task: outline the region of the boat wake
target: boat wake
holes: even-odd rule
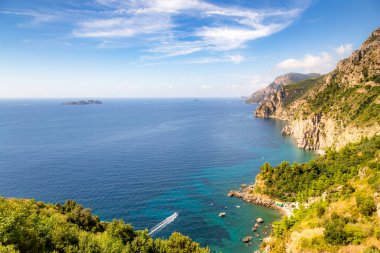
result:
[[[164,220],[159,223],[150,230],[148,234],[151,235],[156,232],[161,230],[176,219],[178,217],[178,213],[176,211],[175,213],[171,215]]]

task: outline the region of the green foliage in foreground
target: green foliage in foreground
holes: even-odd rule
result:
[[[349,144],[339,152],[332,150],[328,150],[325,156],[318,157],[307,163],[302,164],[283,162],[280,165],[272,167],[270,164],[266,163],[262,166],[258,179],[264,181],[264,187],[261,192],[284,201],[305,201],[308,197],[319,196],[325,191],[333,186],[343,185],[342,191],[348,193],[352,190],[347,183],[347,181],[357,175],[360,169],[366,166],[377,171],[380,171],[380,163],[371,161],[380,148],[380,137],[378,136],[370,140],[366,139],[357,144]]]
[[[139,231],[135,231],[131,225],[125,223],[121,220],[115,220],[111,222],[101,222],[97,216],[92,215],[91,210],[85,208],[71,200],[67,201],[64,205],[57,204],[55,206],[32,200],[0,198],[0,253],[27,252],[83,252],[94,253],[98,252],[111,253],[115,252],[132,253],[166,253],[198,252],[200,253],[209,252],[208,248],[202,248],[188,237],[182,235],[174,232],[168,240],[159,239],[152,239],[148,234],[147,230]]]
[[[273,168],[268,164],[264,164],[257,178],[257,185],[261,186],[258,191],[274,198],[286,201],[298,201],[306,205],[294,211],[292,217],[285,217],[280,221],[274,223],[271,245],[273,252],[325,252],[380,252],[380,218],[377,213],[377,206],[380,202],[380,137],[376,136],[370,139],[364,139],[358,143],[348,145],[340,151],[329,150],[324,156],[318,157],[308,163],[291,165],[285,162]]]

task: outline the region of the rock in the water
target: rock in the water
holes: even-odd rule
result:
[[[252,240],[252,236],[246,236],[241,240],[245,243],[247,243],[251,241]]]
[[[238,197],[238,198],[242,197],[242,196],[241,192],[237,191],[230,191],[227,195],[227,196],[232,197]]]
[[[293,131],[291,127],[287,124],[288,125],[285,125],[282,129],[282,135],[292,135],[293,133]]]
[[[261,218],[257,218],[256,221],[258,223],[263,223],[265,221]]]

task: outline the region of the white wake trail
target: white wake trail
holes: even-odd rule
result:
[[[159,231],[175,220],[178,216],[178,214],[176,211],[175,213],[171,215],[161,222],[159,223],[150,230],[148,234],[151,235],[156,232]]]

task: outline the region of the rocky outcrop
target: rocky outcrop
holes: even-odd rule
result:
[[[283,127],[281,133],[282,131],[282,135],[291,135],[293,134],[293,130],[292,129],[289,125],[288,123],[287,125],[286,125]]]
[[[291,85],[285,86],[260,104],[255,111],[255,117],[266,118],[271,117],[286,120],[287,124],[282,129],[282,135],[293,135],[299,148],[322,151],[328,147],[339,149],[348,143],[358,141],[363,137],[370,137],[376,134],[380,134],[380,61],[380,28],[371,34],[361,47],[348,58],[340,61],[334,71],[319,78],[313,86],[308,87],[301,96],[296,96],[288,90]]]
[[[305,149],[315,150],[319,149],[320,141],[320,137],[321,129],[323,125],[321,122],[321,114],[319,114],[314,116],[308,120],[304,121],[304,120],[292,122],[292,126],[288,124],[283,127],[282,132],[283,135],[291,135],[296,134],[296,138],[298,147]]]
[[[284,90],[282,89],[277,92],[271,95],[271,97],[267,100],[266,100],[261,104],[258,106],[255,112],[255,117],[262,118],[267,118],[275,114],[277,109],[281,106],[282,101],[285,95]]]
[[[278,210],[289,217],[291,216],[293,211],[298,205],[294,202],[288,202],[284,203],[272,198],[269,196],[264,194],[258,193],[258,188],[262,188],[259,186],[264,183],[264,182],[257,177],[255,184],[242,188],[238,191],[233,190],[228,193],[227,196],[240,198],[246,202],[251,203]],[[264,221],[262,218],[258,217],[254,228],[258,228],[259,224],[263,223]]]
[[[244,201],[259,205],[264,206],[269,208],[280,209],[275,203],[276,201],[265,195],[254,193],[254,186],[250,186],[240,191],[230,191],[227,195],[231,197],[235,197],[243,199]]]
[[[286,85],[298,82],[306,79],[315,78],[320,76],[320,74],[316,73],[310,73],[306,74],[298,73],[288,73],[278,77],[270,84],[266,87],[257,91],[250,96],[246,101],[248,103],[261,103],[269,99],[274,94],[275,94],[282,89],[284,85]]]
[[[337,65],[337,70],[343,74],[340,81],[344,85],[349,86],[353,86],[358,84],[372,77],[380,74],[380,28],[372,33],[367,40],[363,43],[359,49],[353,52],[350,57],[340,61]]]
[[[352,126],[346,127],[332,118],[314,115],[314,116],[307,119],[298,118],[290,121],[283,127],[282,131],[283,135],[292,135],[294,138],[298,147],[304,149],[315,150],[319,153],[323,154],[325,148],[330,147],[337,149],[344,147],[348,143],[358,141],[363,137],[371,137],[377,134],[380,134],[380,125],[375,125],[367,127]]]

